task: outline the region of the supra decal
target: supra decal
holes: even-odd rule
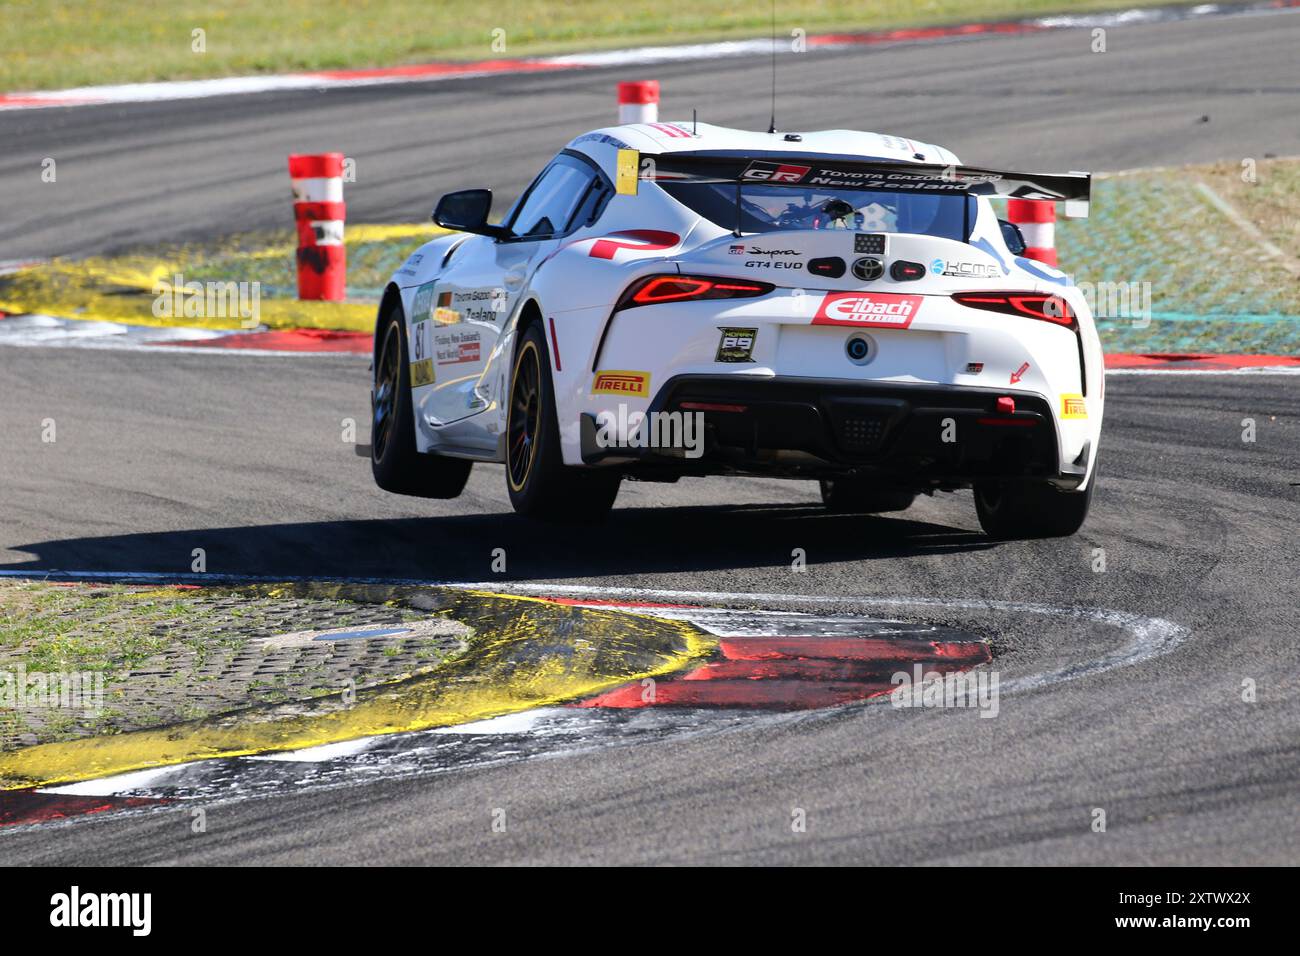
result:
[[[619,370],[613,370],[597,373],[593,381],[592,394],[608,394],[630,396],[648,396],[650,377],[650,372]]]
[[[745,268],[780,269],[799,270],[803,268],[803,262],[787,260],[778,257],[799,256],[798,252],[793,249],[767,249],[757,246],[751,246],[743,252],[749,256],[762,257],[744,262]]]
[[[1082,395],[1076,394],[1061,394],[1061,419],[1084,419],[1088,418],[1086,401]]]
[[[918,312],[922,302],[922,296],[891,293],[853,293],[830,293],[825,296],[813,320],[813,325],[832,325],[907,329]]]
[[[798,183],[810,172],[811,167],[803,165],[783,164],[770,162],[752,161],[740,176],[743,181],[753,181],[783,183]]]
[[[410,363],[410,377],[412,387],[417,387],[434,384],[435,376],[432,358]]]
[[[736,363],[753,362],[752,353],[756,342],[757,329],[751,328],[734,328],[720,327],[721,336],[715,361],[719,362]]]

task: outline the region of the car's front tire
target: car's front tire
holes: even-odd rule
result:
[[[607,515],[618,493],[621,477],[617,471],[566,466],[563,461],[546,340],[540,325],[535,324],[528,327],[521,338],[512,371],[507,421],[506,476],[510,500],[516,512],[530,518],[569,523],[591,523],[600,521]]]
[[[822,479],[819,484],[823,502],[830,511],[838,513],[854,513],[863,514],[904,511],[912,505],[916,496],[912,492],[881,488],[870,484],[849,479]]]
[[[414,424],[404,323],[400,307],[389,310],[378,324],[372,390],[371,460],[374,480],[379,487],[392,493],[422,497],[447,499],[457,497],[465,487],[472,467],[472,461],[418,452],[415,445]]]
[[[1064,491],[1045,483],[1010,483],[990,482],[977,484],[974,491],[977,514],[982,528],[989,536],[1001,540],[1065,537],[1075,534],[1083,525],[1087,517],[1096,480],[1095,474],[1084,491]]]

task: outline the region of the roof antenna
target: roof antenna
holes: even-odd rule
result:
[[[693,107],[692,116],[692,121],[693,127],[692,134],[698,136],[698,110]]]
[[[776,0],[772,0],[771,9],[771,70],[772,74],[771,119],[768,133],[773,135],[776,131],[775,117],[776,107]]]

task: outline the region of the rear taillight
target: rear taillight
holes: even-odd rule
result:
[[[618,309],[624,309],[653,304],[711,299],[756,297],[767,294],[775,288],[772,284],[738,279],[668,274],[649,276],[638,281],[628,288],[620,301]]]
[[[1076,327],[1076,317],[1068,303],[1061,296],[1036,293],[1004,292],[955,293],[952,298],[959,303],[969,307],[1040,320],[1071,328]]]

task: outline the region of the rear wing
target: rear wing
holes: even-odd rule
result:
[[[652,154],[630,149],[619,149],[617,192],[635,195],[637,181],[775,185],[796,188],[819,187],[823,188],[904,191],[938,194],[957,193],[999,198],[1012,198],[1066,203],[1065,215],[1071,218],[1086,218],[1090,199],[1090,173],[1076,172],[1055,174],[1010,172],[965,166],[902,162],[851,157],[805,156],[789,153],[708,154],[685,152]]]

